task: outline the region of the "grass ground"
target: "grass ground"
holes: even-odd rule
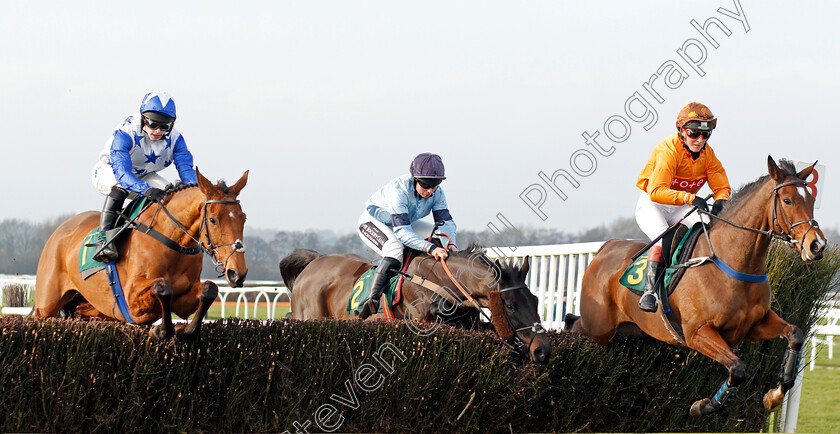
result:
[[[805,433],[840,433],[840,348],[839,339],[835,338],[833,359],[827,359],[827,346],[823,345],[818,346],[815,370],[810,371],[805,363],[810,357],[810,349],[803,359],[804,370],[805,374],[796,432]]]

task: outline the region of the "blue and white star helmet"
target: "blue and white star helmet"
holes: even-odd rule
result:
[[[176,117],[176,108],[174,100],[168,92],[164,91],[151,91],[145,95],[141,103],[140,110],[141,113],[154,112],[170,117],[173,121]]]

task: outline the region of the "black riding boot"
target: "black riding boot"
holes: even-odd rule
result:
[[[388,284],[392,276],[394,271],[398,270],[401,262],[394,258],[385,257],[378,266],[371,283],[371,294],[369,299],[365,302],[362,310],[359,314],[359,318],[363,320],[378,312],[380,305],[380,299]]]
[[[106,198],[100,218],[100,231],[104,231],[113,229],[118,214],[121,210],[125,199],[128,195],[128,191],[118,186],[114,186],[109,194]],[[104,232],[100,238],[96,253],[93,255],[93,259],[100,262],[107,261],[115,262],[119,257],[115,243],[105,243]]]
[[[645,278],[644,292],[639,301],[639,307],[646,312],[655,312],[657,309],[657,300],[655,295],[657,287],[657,283],[660,272],[664,266],[662,262],[648,260],[648,267]]]

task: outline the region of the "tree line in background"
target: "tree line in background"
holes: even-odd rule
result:
[[[374,260],[377,256],[364,245],[356,232],[341,234],[323,230],[289,231],[266,229],[251,229],[246,226],[245,236],[246,258],[249,270],[248,280],[281,280],[278,265],[281,258],[297,248],[311,249],[323,254],[352,253]],[[481,231],[462,229],[458,230],[458,243],[461,248],[473,242],[486,246],[516,246],[560,244],[599,241],[615,238],[646,239],[632,217],[621,217],[608,224],[573,233],[554,228],[537,228],[525,227],[505,230],[500,235],[488,229]],[[64,215],[38,223],[16,219],[0,220],[0,274],[35,274],[41,250],[54,229],[71,215]],[[205,254],[202,278],[216,278],[218,274],[209,258]],[[829,240],[837,240],[839,234],[836,228],[822,229]]]

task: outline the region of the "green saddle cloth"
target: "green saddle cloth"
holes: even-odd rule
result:
[[[360,313],[363,307],[363,303],[370,297],[370,291],[371,283],[377,267],[372,267],[360,276],[356,281],[349,297],[346,310],[348,314],[355,314]],[[385,293],[386,299],[389,305],[393,304],[396,294],[396,289],[400,279],[401,275],[394,275],[391,279]],[[380,303],[378,314],[383,312],[383,305]]]
[[[627,267],[620,279],[621,284],[639,294],[642,294],[644,290],[644,279],[646,272],[648,260],[648,250]],[[697,231],[701,230],[702,223],[698,222],[685,234],[678,244],[671,257],[670,264],[675,264],[679,263],[686,243]],[[665,269],[664,282],[664,288],[670,288],[670,281],[679,269],[669,267]]]
[[[96,253],[98,243],[100,239],[108,239],[118,232],[124,226],[129,222],[124,220],[122,224],[109,231],[104,232],[100,231],[98,226],[93,229],[84,239],[81,245],[79,253],[79,272],[86,278],[104,268],[104,263],[93,259],[93,255]],[[147,198],[141,197],[129,203],[123,214],[129,215],[129,220],[133,219],[140,213]]]

